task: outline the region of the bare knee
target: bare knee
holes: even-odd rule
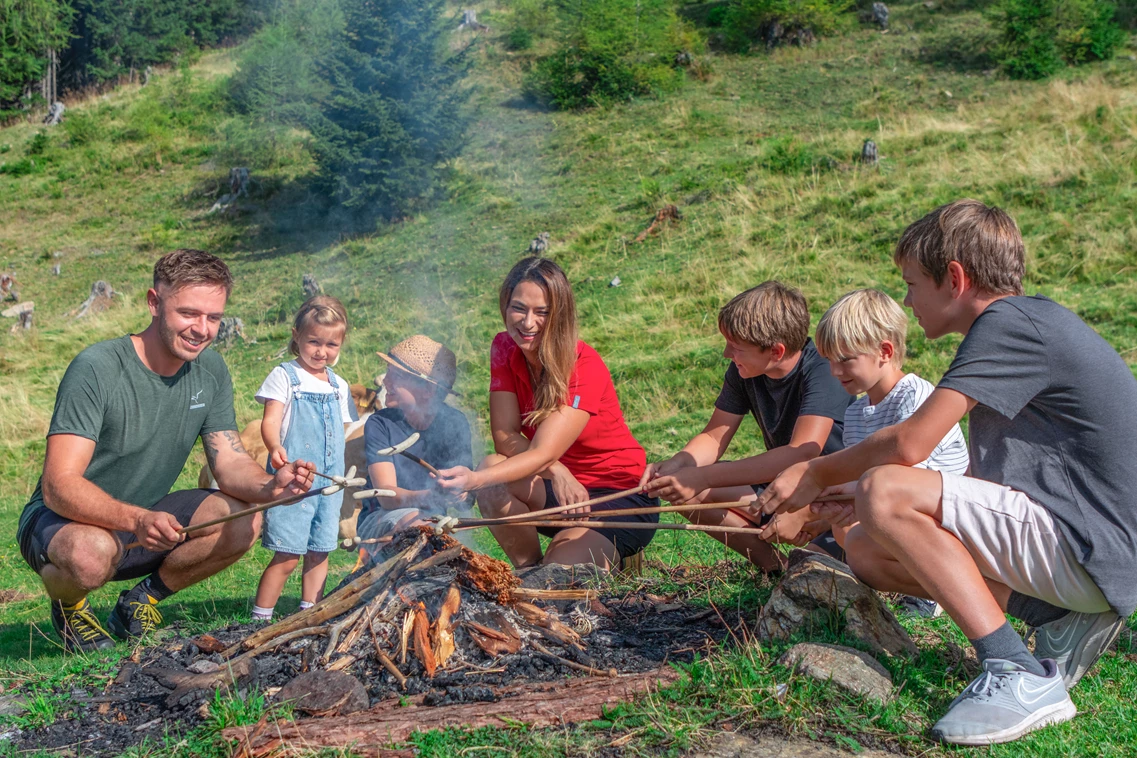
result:
[[[52,541],[49,550],[51,564],[64,573],[75,586],[88,592],[103,586],[112,578],[120,556],[120,545],[110,532],[99,528],[73,525],[61,530]]]
[[[507,456],[495,453],[486,456],[482,461],[477,468],[478,471],[483,470],[499,464],[507,460]]]
[[[905,503],[903,489],[898,482],[897,471],[906,467],[892,466],[881,466],[869,470],[858,481],[855,498],[857,516],[864,527],[870,533],[885,527],[899,514]]]

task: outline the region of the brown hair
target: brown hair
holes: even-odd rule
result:
[[[939,207],[909,226],[904,232],[894,252],[893,260],[898,265],[907,260],[915,260],[923,272],[930,276],[938,286],[943,283],[950,262],[957,261],[977,289],[989,294],[1004,295],[1021,295],[1025,253],[1023,241],[1016,223],[1006,212],[971,199],[963,199]]]
[[[751,344],[763,349],[768,349],[779,343],[784,345],[787,353],[796,353],[804,347],[808,337],[809,315],[805,298],[799,290],[787,286],[772,279],[737,295],[719,310],[718,329],[730,339]]]
[[[838,361],[861,355],[878,353],[881,343],[888,341],[895,347],[891,363],[899,369],[905,360],[908,320],[906,314],[893,298],[876,289],[859,289],[842,296],[823,316],[818,324],[815,335],[815,341],[819,354],[829,360]]]
[[[533,410],[525,416],[525,424],[535,427],[566,402],[569,381],[576,362],[578,337],[575,302],[570,284],[563,270],[553,261],[538,257],[529,257],[518,262],[510,271],[501,286],[499,294],[499,307],[504,322],[509,303],[517,286],[526,281],[535,283],[544,290],[548,299],[549,310],[538,352],[542,370],[540,376],[535,378],[533,390]]]
[[[300,335],[306,327],[313,325],[328,326],[342,325],[345,335],[348,328],[348,322],[345,308],[337,298],[324,295],[317,295],[308,299],[298,311],[295,317],[293,327],[295,333]],[[295,356],[299,356],[299,346],[294,335],[289,344],[289,351]]]
[[[161,284],[175,290],[187,286],[211,285],[221,287],[225,290],[227,299],[231,293],[233,284],[232,276],[226,264],[216,256],[201,250],[184,248],[175,250],[159,258],[154,267],[153,274],[153,285],[156,290]]]

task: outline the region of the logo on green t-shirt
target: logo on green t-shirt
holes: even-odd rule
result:
[[[191,395],[191,404],[188,409],[192,410],[206,407],[205,406],[205,403],[198,402],[201,394],[205,391],[200,389],[199,391]]]

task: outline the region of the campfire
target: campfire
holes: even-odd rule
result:
[[[78,702],[76,714],[34,735],[35,747],[46,749],[84,740],[86,753],[110,755],[171,728],[188,729],[208,717],[219,692],[248,698],[259,692],[270,705],[290,704],[296,721],[267,716],[258,725],[227,728],[221,735],[233,743],[234,756],[264,756],[290,750],[351,746],[355,753],[392,755],[386,746],[405,740],[414,732],[452,726],[476,727],[521,722],[540,727],[598,719],[603,709],[634,698],[680,677],[669,662],[687,662],[719,645],[739,621],[737,614],[689,605],[674,595],[654,595],[647,591],[656,579],[639,578],[636,590],[613,591],[613,582],[593,581],[605,573],[591,567],[542,566],[514,573],[505,563],[467,549],[447,534],[422,526],[399,532],[317,605],[268,626],[240,624],[195,637],[176,637],[136,651],[102,693]]]

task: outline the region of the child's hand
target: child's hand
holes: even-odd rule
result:
[[[289,462],[285,448],[282,446],[278,446],[273,448],[270,455],[270,463],[275,470],[279,470],[285,467]]]
[[[458,466],[440,471],[440,478],[436,480],[437,486],[444,491],[455,494],[461,494],[480,488],[477,479],[477,473],[464,466]]]
[[[814,503],[809,510],[817,517],[827,520],[832,527],[850,527],[858,522],[855,512],[854,503],[849,501],[840,501],[836,502],[830,502]]]
[[[686,467],[693,465],[693,462],[689,462],[684,458],[674,457],[660,462],[647,465],[641,478],[639,483],[641,488],[646,488],[649,483],[658,478],[671,475]]]
[[[769,543],[779,543],[796,544],[803,528],[807,522],[814,520],[816,516],[806,509],[792,513],[783,513],[775,515],[759,532],[760,538]]]
[[[645,490],[649,495],[655,496],[675,504],[698,502],[697,497],[708,488],[703,476],[703,470],[697,467],[684,467],[674,474],[657,478],[651,481],[646,485]]]

